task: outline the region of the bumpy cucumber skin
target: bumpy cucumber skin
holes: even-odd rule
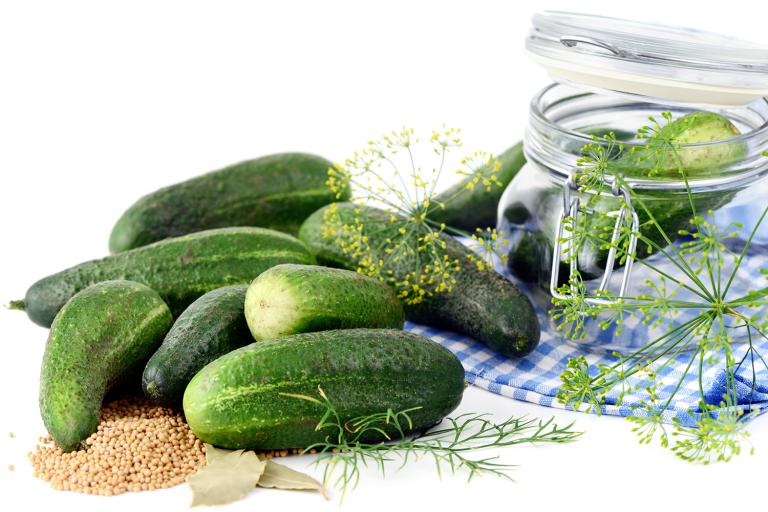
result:
[[[217,289],[203,295],[190,305],[175,322],[160,346],[147,363],[142,376],[142,388],[146,396],[155,403],[168,406],[179,405],[187,384],[200,369],[213,360],[235,349],[253,342],[243,312],[247,285],[235,285]]]
[[[51,328],[43,359],[40,381],[40,410],[45,425],[57,445],[66,451],[74,450],[97,429],[102,400],[107,391],[123,377],[141,367],[159,345],[172,323],[172,316],[168,307],[156,292],[139,283],[117,280],[94,284],[75,295],[58,314]]]
[[[257,277],[248,289],[245,302],[245,313],[251,333],[257,341],[294,334],[336,329],[365,328],[402,328],[404,321],[403,306],[392,289],[382,282],[352,271],[318,266],[290,264],[282,264],[269,269]],[[289,299],[291,311],[287,312],[292,321],[273,325],[275,319],[283,318],[281,304],[283,299]],[[273,317],[267,326],[258,320],[261,316]]]
[[[716,113],[704,111],[693,111],[669,122],[663,126],[656,137],[656,141],[666,141],[667,146],[659,146],[659,142],[650,141],[647,148],[639,147],[612,162],[614,172],[618,172],[631,177],[680,178],[680,166],[685,170],[687,178],[697,178],[720,175],[726,167],[744,159],[748,151],[747,143],[740,141],[726,141],[742,134],[739,130],[728,118]],[[683,145],[674,151],[669,150],[668,144]],[[711,145],[696,145],[718,141],[721,143]]]
[[[209,229],[233,226],[251,226],[264,227],[295,234],[304,218],[320,207],[336,200],[334,195],[325,184],[331,162],[319,156],[301,153],[286,153],[271,155],[238,163],[161,189],[141,198],[124,213],[113,228],[109,242],[110,252],[115,253],[135,248],[167,238]]]
[[[39,280],[28,289],[24,302],[28,316],[33,322],[46,327],[50,325],[55,315],[74,294],[92,284],[105,280],[124,279],[140,282],[156,290],[169,306],[175,317],[198,297],[211,290],[225,286],[250,283],[261,272],[279,263],[315,264],[314,259],[302,242],[289,235],[268,229],[249,227],[237,227],[205,231],[162,241],[98,260],[89,261]]]
[[[473,232],[477,229],[495,228],[497,221],[497,208],[501,197],[507,185],[521,169],[526,161],[523,151],[523,142],[521,141],[499,155],[497,159],[501,166],[497,174],[500,185],[493,185],[489,191],[481,182],[471,190],[467,189],[467,185],[472,179],[471,175],[466,177],[434,198],[434,202],[444,204],[444,208],[437,208],[430,215],[431,219],[455,228]]]
[[[479,270],[467,257],[471,251],[450,236],[444,236],[448,256],[459,261],[461,270],[454,275],[457,281],[450,293],[441,293],[425,298],[421,304],[404,306],[406,318],[415,322],[442,328],[469,336],[506,356],[517,357],[530,353],[540,342],[540,328],[531,300],[512,283],[496,272]],[[322,237],[323,214],[328,207],[324,207],[310,216],[301,227],[299,237],[321,263],[351,269],[356,268],[356,263],[341,251],[331,238]],[[389,215],[378,209],[345,203],[336,203],[339,218],[351,224],[357,209],[367,232],[381,231],[389,222]]]
[[[189,427],[203,441],[225,448],[271,449],[304,448],[335,433],[326,430],[316,431],[315,427],[325,411],[322,405],[283,394],[298,394],[318,398],[318,387],[321,387],[344,421],[363,415],[421,407],[410,413],[414,430],[426,428],[438,422],[458,406],[464,389],[464,371],[458,359],[447,349],[423,337],[397,330],[367,329],[349,329],[300,334],[255,343],[227,354],[206,366],[191,380],[184,394],[183,407]]]

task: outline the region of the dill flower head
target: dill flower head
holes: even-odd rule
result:
[[[345,254],[357,263],[359,272],[390,284],[406,304],[416,304],[435,294],[451,292],[460,268],[460,261],[447,253],[445,234],[465,236],[473,239],[477,252],[469,257],[479,269],[492,269],[493,255],[508,243],[492,229],[469,234],[432,220],[431,215],[435,210],[443,208],[452,197],[437,199],[441,183],[452,176],[461,178],[466,190],[482,187],[488,190],[502,185],[498,178],[501,165],[489,152],[477,151],[456,160],[454,153],[463,145],[460,130],[451,128],[434,131],[426,139],[418,138],[413,128],[404,128],[373,140],[342,163],[334,164],[328,171],[327,187],[339,197],[351,185],[354,203],[378,208],[387,213],[388,221],[385,226],[367,227],[359,214],[350,219],[339,215],[338,209],[332,206],[325,211],[323,237],[332,239]]]

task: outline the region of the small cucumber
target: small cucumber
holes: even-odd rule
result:
[[[207,293],[196,300],[180,315],[158,349],[149,360],[144,370],[142,378],[142,387],[145,394],[151,401],[164,405],[180,405],[185,387],[194,375],[204,366],[215,359],[235,349],[253,342],[243,312],[247,285],[235,285],[217,289]]]
[[[416,408],[410,415],[414,431],[432,426],[458,406],[464,389],[464,373],[461,363],[449,350],[425,338],[398,330],[376,329],[349,329],[300,334],[255,343],[232,352],[208,364],[190,382],[184,394],[183,409],[190,428],[203,441],[223,448],[264,450],[269,449],[304,448],[337,433],[314,429],[326,410],[323,405],[289,395],[303,395],[317,398],[320,387],[337,411],[342,422],[360,416]]]
[[[161,189],[141,198],[124,213],[113,228],[109,241],[110,251],[114,253],[131,249],[168,238],[208,229],[235,226],[253,226],[264,227],[295,234],[303,220],[316,209],[335,200],[335,196],[325,184],[331,162],[319,156],[301,153],[286,153],[271,155],[238,163]]]
[[[713,112],[703,111],[693,111],[668,122],[643,146],[635,147],[611,163],[613,172],[618,172],[628,176],[650,177],[660,179],[681,179],[681,169],[684,170],[688,179],[716,176],[721,176],[728,166],[741,161],[746,157],[748,150],[747,144],[737,138],[742,133],[727,117]]]
[[[143,284],[128,281],[114,280],[95,284],[76,294],[56,316],[51,328],[44,354],[40,379],[40,410],[45,425],[57,445],[66,451],[74,450],[97,429],[101,404],[106,392],[121,379],[143,365],[158,346],[172,324],[171,312],[158,294]]]
[[[245,299],[245,315],[252,335],[258,341],[292,334],[337,329],[362,328],[402,328],[404,321],[403,307],[393,291],[384,283],[351,271],[324,267],[292,264],[282,264],[271,268],[258,276],[249,287]]]
[[[470,190],[466,186],[474,179],[471,175],[466,177],[434,198],[432,201],[443,206],[430,213],[430,219],[455,228],[473,232],[477,229],[495,228],[497,223],[497,208],[501,197],[506,187],[525,164],[526,160],[524,155],[522,140],[499,155],[497,159],[501,165],[497,175],[499,185],[493,185],[489,191],[485,186],[479,185]]]
[[[534,308],[527,296],[511,282],[498,273],[488,270],[479,270],[467,256],[472,252],[452,237],[442,234],[449,260],[459,260],[460,269],[455,275],[456,282],[450,292],[437,293],[418,304],[405,306],[406,318],[414,322],[446,329],[469,336],[506,356],[517,357],[530,353],[537,345],[540,339],[540,328]],[[331,239],[323,236],[324,213],[328,207],[324,207],[310,216],[302,226],[299,235],[319,261],[324,264],[350,269],[357,269],[357,262]],[[380,247],[378,254],[373,254],[374,258],[387,258],[381,237],[390,225],[390,214],[378,209],[350,203],[337,203],[335,207],[342,222],[351,226],[358,218],[363,226],[363,235],[370,237],[372,247]],[[399,280],[403,280],[413,268],[398,268],[393,271]]]
[[[279,263],[295,263],[312,264],[316,262],[304,244],[292,236],[268,229],[248,227],[237,227],[210,230],[170,239],[98,260],[89,261],[39,280],[28,289],[25,300],[13,303],[17,309],[25,309],[30,319],[40,325],[49,327],[55,315],[74,294],[94,283],[112,279],[125,279],[143,283],[157,291],[166,302],[175,316],[179,314],[196,299],[208,291],[228,285],[249,284],[258,274]]]

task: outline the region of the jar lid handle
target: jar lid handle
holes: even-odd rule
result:
[[[579,44],[585,44],[595,46],[609,51],[615,55],[621,57],[630,56],[630,53],[621,49],[614,45],[605,41],[593,37],[574,35],[565,35],[560,38],[560,43],[568,48],[572,48]]]

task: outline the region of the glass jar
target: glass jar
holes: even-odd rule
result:
[[[695,261],[698,238],[691,233],[693,215],[703,216],[716,232],[708,233],[724,243],[726,257],[717,271],[726,275],[751,236],[749,247],[732,286],[734,290],[747,289],[766,277],[760,272],[768,257],[768,221],[752,233],[768,203],[768,124],[768,99],[762,97],[743,105],[718,106],[685,101],[678,87],[666,98],[653,98],[630,91],[602,90],[593,83],[572,85],[571,76],[543,89],[531,102],[529,124],[525,139],[526,164],[506,189],[499,204],[498,231],[510,242],[507,265],[516,278],[532,285],[534,299],[545,308],[551,307],[552,294],[568,293],[569,278],[576,270],[589,291],[606,291],[614,297],[639,297],[673,292],[677,300],[686,300],[689,291],[674,283],[680,274],[662,253],[674,250]],[[651,174],[639,159],[621,169],[624,189],[617,187],[609,175],[600,197],[575,185],[575,178],[583,169],[585,152],[612,159],[620,146],[623,156],[648,147],[649,141],[636,138],[639,128],[651,124],[649,116],[663,122],[662,113],[670,113],[673,119],[694,111],[714,112],[728,118],[742,135],[709,142],[678,145],[677,152],[685,166],[684,180],[677,164],[665,173],[659,164]],[[657,332],[668,332],[671,315],[660,324],[654,319],[634,318],[620,328],[614,324],[606,330],[598,317],[586,320],[582,342],[593,348],[620,352],[647,344]],[[633,223],[643,238],[632,251],[635,257],[619,258],[608,249],[623,225]],[[594,233],[603,233],[601,240],[568,244],[575,225]],[[570,36],[566,39],[585,40],[588,36]],[[547,20],[539,20],[532,36]],[[602,136],[613,132],[616,141]],[[553,331],[558,327],[554,321],[548,328]],[[611,42],[611,54],[617,50]]]

